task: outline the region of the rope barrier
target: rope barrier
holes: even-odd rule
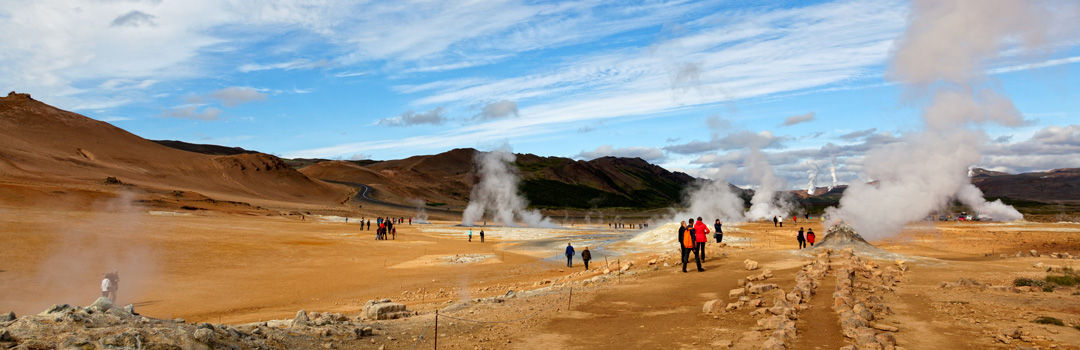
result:
[[[426,333],[431,327],[433,325],[436,323],[436,319],[434,317],[431,323],[430,322],[427,328],[418,336],[416,341],[414,343],[410,349],[415,349],[416,347],[423,338],[423,337]]]

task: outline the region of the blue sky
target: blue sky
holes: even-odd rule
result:
[[[286,157],[394,159],[464,147],[487,149],[506,142],[517,152],[588,159],[607,155],[640,157],[670,169],[745,185],[755,183],[741,169],[750,146],[762,147],[777,173],[793,188],[804,188],[809,171],[819,172],[819,185],[826,185],[829,167],[836,166],[840,183],[858,180],[862,153],[922,128],[919,101],[887,78],[894,41],[906,30],[909,3],[902,1],[818,1],[770,2],[722,1],[565,2],[461,1],[171,1],[101,0],[97,1],[36,1],[0,8],[0,89],[31,93],[38,100],[108,122],[146,138],[237,146]],[[993,81],[987,83],[1008,95],[1029,122],[1015,129],[985,124],[988,140],[980,167],[1016,172],[1080,166],[1080,103],[1077,98],[1080,36],[1062,36],[1035,53],[1012,48],[984,64]]]

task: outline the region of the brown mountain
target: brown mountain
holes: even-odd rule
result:
[[[152,142],[175,149],[185,150],[186,151],[211,155],[233,155],[253,153],[258,153],[260,152],[248,150],[238,147],[230,147],[206,144],[196,144],[173,140],[151,140]]]
[[[142,138],[109,124],[56,108],[32,99],[29,95],[12,93],[0,99],[0,179],[16,183],[50,183],[68,186],[97,186],[111,178],[107,183],[123,183],[146,189],[173,191],[194,191],[216,199],[247,201],[262,200],[320,204],[340,203],[349,193],[349,188],[313,180],[294,170],[277,157],[259,153],[247,153],[224,156],[216,156],[178,150]]]
[[[678,203],[685,187],[696,179],[683,173],[669,171],[638,158],[624,158],[606,157],[585,161],[556,157],[543,157],[530,154],[518,154],[516,165],[522,176],[521,190],[533,206],[582,208],[605,207],[651,208],[671,206]],[[441,154],[416,156],[398,160],[389,160],[366,165],[344,161],[325,161],[301,168],[301,172],[313,178],[370,185],[376,190],[378,198],[396,203],[409,203],[419,199],[429,203],[445,203],[452,206],[465,206],[475,180],[475,149],[455,149]]]
[[[974,176],[971,181],[983,191],[987,198],[1005,198],[1046,203],[1080,204],[1080,168],[1065,168],[1047,171],[1017,174],[998,173]]]

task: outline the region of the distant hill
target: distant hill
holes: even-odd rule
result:
[[[529,154],[517,154],[516,166],[522,177],[521,191],[533,206],[555,208],[657,208],[678,205],[683,191],[695,178],[681,172],[671,172],[638,158],[605,157],[587,161],[558,157],[545,157]],[[367,165],[338,161],[321,162],[299,169],[312,178],[369,184],[379,191],[378,196],[387,200],[405,203],[418,199],[428,203],[445,203],[449,205],[464,206],[475,182],[476,165],[474,159],[477,149],[464,148],[433,155],[415,156],[399,160],[388,160]]]
[[[1017,174],[996,173],[976,176],[972,178],[972,182],[983,191],[987,198],[1003,198],[1052,204],[1080,204],[1080,168],[1065,168],[1047,171]]]
[[[142,138],[109,124],[56,108],[35,100],[26,94],[11,93],[6,97],[0,97],[0,179],[16,183],[77,185],[89,188],[120,184],[134,185],[146,189],[169,191],[192,191],[217,199],[245,201],[251,199],[296,203],[338,204],[349,195],[350,188],[313,180],[298,172],[276,157],[260,153],[244,153],[229,155],[211,155],[174,149]],[[216,146],[198,147],[203,150],[229,148]]]
[[[230,147],[205,144],[196,144],[172,140],[149,140],[155,143],[172,148],[197,153],[212,155],[232,155],[258,153],[260,152],[247,150],[239,147]]]

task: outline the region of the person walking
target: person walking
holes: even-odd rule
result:
[[[567,267],[572,267],[572,259],[575,254],[575,251],[570,242],[568,244],[565,250],[565,255],[567,258]]]
[[[694,228],[695,234],[695,238],[696,248],[700,256],[700,260],[703,261],[705,260],[705,245],[707,242],[708,235],[710,231],[706,223],[705,225],[702,217],[699,216],[697,219],[697,223]]]
[[[391,231],[392,239],[396,240],[396,227],[395,227],[391,229]]]
[[[800,227],[800,228],[797,235],[797,240],[799,244],[799,249],[802,249],[806,247],[806,239],[804,235],[804,231],[802,227]]]
[[[472,231],[470,228],[468,231],[468,242],[471,242],[472,237],[473,235],[472,236]]]
[[[111,287],[111,280],[107,277],[106,277],[102,280],[101,285],[102,297],[108,298],[109,296],[109,291]]]
[[[721,243],[723,238],[722,226],[722,222],[718,219],[716,219],[714,226],[715,231],[714,232],[714,237],[716,241],[716,243]]]
[[[687,246],[694,255],[697,268],[698,272],[704,271],[701,265],[701,257],[697,249],[696,238],[696,229],[695,220],[691,217],[687,226],[687,232],[684,246]]]
[[[584,250],[581,253],[581,257],[583,261],[585,266],[585,270],[589,270],[589,262],[591,259],[591,253],[588,247],[586,246]]]
[[[806,238],[810,246],[813,246],[815,242],[815,235],[811,228],[809,228],[807,233]]]
[[[687,263],[688,265],[689,252],[693,245],[687,242],[692,242],[692,235],[688,233],[688,229],[686,221],[682,221],[678,230],[678,241],[680,245],[681,260],[683,273],[687,272],[686,269]]]
[[[115,302],[117,299],[117,295],[119,283],[119,277],[118,270],[115,269],[111,272],[106,274],[106,278],[110,280],[109,291],[109,299]]]
[[[480,238],[481,242],[481,243],[485,242],[485,232],[482,228],[479,233]]]
[[[773,220],[774,224],[774,227],[777,227],[778,221],[778,220],[776,216],[774,216]]]

